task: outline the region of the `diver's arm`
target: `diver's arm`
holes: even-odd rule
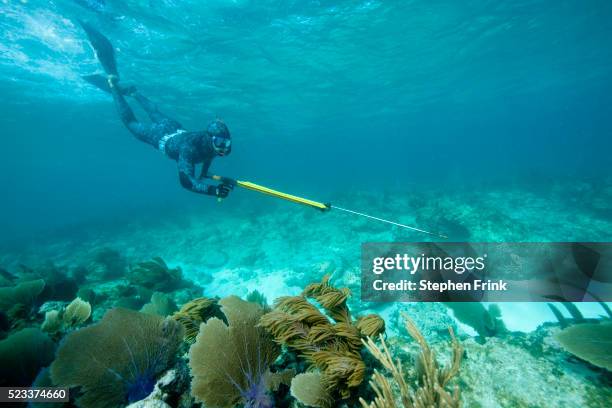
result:
[[[208,176],[208,171],[211,165],[212,161],[212,159],[207,159],[209,160],[204,161],[201,169],[199,179],[201,180],[206,178],[210,178],[209,174]]]
[[[195,164],[188,158],[186,154],[182,153],[179,156],[178,164],[179,178],[181,184],[184,188],[196,193],[217,196],[217,187],[206,183],[195,177]]]

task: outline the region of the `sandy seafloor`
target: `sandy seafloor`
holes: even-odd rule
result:
[[[221,202],[216,212],[193,211],[136,218],[112,226],[84,225],[78,233],[48,234],[27,245],[0,254],[0,265],[9,270],[22,264],[34,266],[47,261],[69,266],[86,264],[100,248],[117,249],[132,263],[160,256],[172,267],[181,266],[185,277],[203,287],[205,296],[245,295],[256,288],[271,301],[279,296],[298,294],[305,285],[331,272],[335,286],[348,286],[354,292],[349,305],[357,314],[369,310],[381,314],[387,322],[389,336],[397,347],[416,350],[399,325],[399,313],[404,310],[414,319],[444,360],[448,355],[446,326],[456,327],[467,351],[459,379],[465,406],[497,407],[502,406],[546,407],[608,406],[612,398],[609,375],[565,353],[550,334],[560,330],[553,315],[545,303],[501,303],[502,317],[510,333],[481,340],[474,337],[474,330],[454,320],[451,311],[441,304],[366,304],[359,300],[360,270],[360,246],[363,242],[408,241],[430,240],[425,236],[337,212],[324,213],[271,199],[267,207],[254,210],[247,203],[225,210]],[[612,188],[592,183],[557,183],[544,189],[495,188],[441,193],[437,191],[381,194],[353,193],[338,194],[333,200],[340,205],[388,217],[403,223],[444,232],[453,240],[512,242],[529,241],[608,241],[612,230]],[[586,317],[599,317],[603,312],[599,304],[579,304],[579,308]],[[93,311],[97,319],[104,311]]]

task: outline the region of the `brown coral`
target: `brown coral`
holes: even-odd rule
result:
[[[286,345],[295,351],[309,363],[320,370],[322,386],[332,395],[338,394],[342,398],[348,398],[353,390],[361,384],[364,378],[366,368],[360,354],[362,346],[361,339],[364,335],[378,335],[384,331],[384,322],[379,316],[369,315],[354,323],[346,303],[351,292],[346,288],[338,289],[329,284],[329,276],[325,276],[321,282],[308,285],[301,296],[282,297],[276,300],[274,309],[262,317],[260,324],[271,332],[277,342]],[[313,298],[323,307],[333,322],[314,305],[309,302],[307,298]]]
[[[151,297],[150,302],[146,304],[142,307],[140,311],[144,313],[157,315],[165,317],[172,314],[177,311],[177,307],[173,299],[167,294],[160,292],[154,292]]]
[[[181,309],[174,314],[172,318],[181,324],[184,329],[185,340],[190,343],[194,342],[200,328],[200,325],[212,317],[216,317],[224,319],[224,315],[221,313],[220,308],[216,299],[202,297],[193,300],[183,305]]]
[[[391,375],[396,387],[392,386],[388,378],[376,369],[370,384],[376,395],[375,400],[369,403],[360,398],[362,408],[397,408],[396,399],[401,401],[401,408],[458,408],[460,404],[460,397],[458,388],[452,393],[446,390],[449,381],[458,373],[463,355],[463,348],[454,335],[453,330],[449,328],[451,338],[452,356],[450,367],[440,369],[433,352],[416,326],[408,316],[404,315],[406,328],[411,337],[418,342],[421,351],[417,358],[416,371],[417,375],[413,385],[409,384],[399,360],[394,361],[382,335],[379,336],[380,346],[377,345],[371,337],[363,341],[366,347]],[[396,397],[395,389],[400,392]]]
[[[13,286],[0,288],[0,310],[7,311],[9,310],[17,304],[23,305],[27,308],[31,307],[35,302],[37,298],[43,291],[45,287],[45,281],[42,279],[37,279],[35,280],[25,281]]]
[[[90,318],[92,310],[90,303],[83,300],[77,297],[67,306],[64,312],[63,320],[66,327],[75,327],[82,324]]]
[[[320,372],[308,372],[297,375],[291,382],[291,395],[301,403],[309,407],[322,408],[331,406],[332,402],[329,396],[328,391],[324,388]]]
[[[152,260],[138,263],[135,265],[131,266],[127,276],[130,283],[134,285],[139,285],[151,290],[165,292],[169,292],[187,286],[187,282],[183,280],[181,268],[169,268],[165,261],[159,257],[152,258]]]
[[[266,408],[275,406],[267,391],[277,382],[273,380],[269,368],[281,351],[266,331],[256,325],[264,311],[258,304],[244,301],[234,296],[230,296],[219,301],[228,324],[217,318],[212,318],[202,325],[196,340],[189,352],[189,363],[193,376],[191,392],[194,397],[208,407],[233,407],[239,403],[249,407]]]
[[[55,348],[53,341],[45,334],[41,330],[33,328],[27,328],[22,330],[15,332],[7,338],[0,341],[0,386],[7,387],[29,387],[34,380],[38,372],[41,368],[46,366],[53,360]]]

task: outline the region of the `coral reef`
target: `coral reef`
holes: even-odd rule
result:
[[[257,290],[253,290],[253,291],[248,293],[246,297],[246,300],[250,302],[259,304],[264,310],[269,311],[269,306],[267,300],[267,298],[262,293]]]
[[[333,401],[328,390],[326,389],[320,372],[308,372],[306,373],[299,374],[292,379],[291,384],[291,395],[302,404],[309,407],[322,408],[332,406]]]
[[[93,256],[91,261],[85,269],[88,271],[88,274],[95,276],[101,279],[110,279],[123,277],[127,267],[127,262],[120,252],[114,249],[106,247],[98,250],[96,252]]]
[[[17,329],[26,327],[35,317],[34,315],[35,307],[40,300],[41,294],[44,290],[45,286],[45,281],[40,278],[35,280],[25,281],[12,286],[0,288],[0,311],[2,315],[3,324],[10,329]]]
[[[477,302],[445,302],[444,304],[452,310],[456,319],[465,324],[473,328],[482,339],[488,337],[497,335],[506,331],[506,328],[503,322],[500,309],[496,304],[492,304],[486,307],[481,303]]]
[[[173,315],[172,318],[179,322],[183,326],[184,330],[185,340],[190,343],[193,343],[200,329],[201,324],[206,322],[210,317],[216,317],[225,320],[225,315],[222,313],[220,308],[216,299],[201,297],[191,301],[182,306],[180,310]]]
[[[544,304],[502,305],[503,321],[495,307],[479,304],[459,311],[442,303],[365,304],[356,296],[348,297],[347,290],[302,291],[303,283],[332,272],[335,281],[359,294],[360,272],[354,249],[366,238],[378,241],[413,240],[406,232],[340,216],[323,220],[314,213],[276,208],[274,212],[255,213],[254,220],[246,220],[243,213],[228,212],[221,218],[202,212],[179,215],[188,219],[188,229],[173,222],[138,223],[108,231],[101,229],[94,239],[73,240],[57,236],[51,245],[34,246],[28,251],[2,250],[0,262],[12,272],[0,268],[0,330],[0,343],[10,339],[12,356],[2,355],[2,379],[16,375],[20,362],[9,359],[17,355],[35,360],[22,383],[27,384],[40,368],[49,363],[50,355],[41,362],[38,347],[15,345],[15,337],[24,327],[41,339],[37,326],[47,331],[47,339],[38,342],[42,347],[73,343],[73,335],[98,326],[105,312],[119,304],[145,312],[168,316],[185,328],[184,341],[177,340],[180,356],[212,317],[222,320],[222,330],[232,330],[215,297],[238,294],[259,305],[264,312],[281,312],[279,308],[270,309],[266,300],[289,294],[284,313],[296,330],[284,332],[295,337],[273,336],[277,345],[282,344],[280,355],[270,366],[266,381],[251,381],[249,393],[229,385],[239,404],[288,406],[359,406],[359,396],[371,404],[377,396],[367,384],[375,367],[391,386],[389,393],[401,407],[400,389],[393,377],[362,345],[360,340],[367,335],[374,337],[386,325],[385,342],[396,365],[401,364],[407,384],[414,391],[425,384],[419,377],[424,370],[415,360],[421,346],[404,334],[401,312],[409,312],[442,367],[452,367],[452,357],[448,358],[447,326],[452,326],[466,351],[459,374],[444,387],[452,398],[455,381],[460,386],[463,407],[557,407],[564,406],[607,407],[612,397],[610,374],[596,352],[594,358],[577,350],[592,347],[588,325],[607,324],[600,314],[610,317],[610,310],[595,310],[598,304],[554,305],[551,313]],[[529,238],[548,240],[554,228],[556,239],[605,237],[612,223],[584,212],[568,226],[558,224],[559,215],[568,208],[550,207],[549,200],[528,194],[525,199],[550,210],[537,216],[515,204],[523,198],[512,192],[482,192],[468,205],[457,206],[457,199],[432,195],[412,205],[410,199],[390,194],[383,207],[391,214],[404,213],[405,224],[451,210],[434,220],[434,225],[456,237],[464,234],[459,225],[469,225],[470,237],[493,240],[524,239],[525,225],[530,224]],[[122,395],[121,407],[151,391],[145,398],[131,403],[135,407],[158,406],[184,408],[199,405],[190,394],[189,385],[191,379],[186,357],[160,364],[166,366],[158,375],[141,375],[131,382],[129,394],[113,377],[98,376],[94,391],[80,385],[70,392],[82,402],[85,392],[100,399],[99,406],[114,406],[105,393],[116,390]],[[132,325],[140,326],[143,313],[133,312],[123,325],[112,330],[120,339],[105,347],[92,339],[93,346],[74,346],[84,354],[76,364],[84,378],[99,371],[89,369],[94,358],[125,371],[126,353],[107,351],[120,346],[124,335],[135,337]],[[165,274],[173,269],[154,261],[153,269],[160,272],[160,282],[176,282],[158,291],[152,284],[157,278],[137,277],[128,272],[127,264],[147,259],[152,254],[160,254],[173,266],[181,264],[183,283]],[[78,297],[92,305],[92,316],[81,324],[91,326],[80,330],[64,327],[63,320],[74,284],[54,285],[66,275],[79,284]],[[314,352],[334,350],[338,345],[358,352],[332,367],[314,360]],[[357,208],[383,209],[379,196],[355,202]],[[359,387],[348,387],[349,375],[361,366],[364,380]],[[498,210],[509,216],[485,221],[480,210],[484,206],[486,215]],[[54,386],[44,368],[35,381],[39,385]],[[192,285],[179,289],[187,279],[206,286],[206,293]],[[565,346],[563,335],[578,343],[576,352]],[[327,376],[343,377],[336,387],[328,387]],[[231,346],[222,341],[224,348],[212,348],[220,359]],[[227,254],[227,261],[217,262],[214,255],[221,249]],[[565,333],[557,322],[541,324],[556,317],[570,330]],[[120,247],[122,252],[98,249],[105,246]],[[366,314],[373,312],[381,313],[386,322]],[[338,355],[321,353],[319,358],[331,360]],[[44,266],[31,269],[17,266],[23,263]],[[291,379],[292,371],[279,375],[287,367],[300,374]],[[350,398],[343,400],[341,392],[348,389]],[[184,308],[173,312],[172,301]],[[23,284],[25,296],[14,290]],[[162,323],[162,316],[146,316]],[[131,350],[139,348],[126,339]],[[343,310],[350,309],[349,320]],[[211,298],[199,298],[204,293]]]
[[[60,311],[56,310],[50,310],[45,313],[45,317],[41,327],[42,330],[48,333],[55,333],[60,331],[63,326],[63,322],[61,316]]]
[[[58,333],[68,331],[82,325],[90,319],[92,311],[91,305],[87,302],[77,297],[62,310],[53,309],[45,312],[45,317],[41,327],[42,330],[56,337]],[[44,307],[53,303],[46,303]]]
[[[40,369],[50,364],[54,356],[55,346],[51,339],[39,329],[31,328],[27,328],[15,332],[5,339],[0,342],[0,386],[14,386],[29,387],[36,377]]]
[[[38,297],[43,291],[45,287],[45,281],[41,279],[35,279],[37,280],[25,281],[12,286],[6,287],[0,287],[0,310],[7,311],[16,305],[20,304],[30,308],[34,305]]]
[[[228,324],[217,318],[211,318],[203,324],[197,337],[189,352],[189,362],[193,376],[191,394],[199,401],[203,402],[208,407],[232,407],[239,403],[251,408],[271,408],[275,406],[269,391],[274,382],[270,367],[281,351],[266,330],[256,325],[264,312],[258,304],[245,301],[235,296],[230,296],[219,301]]]
[[[144,398],[150,394],[159,376],[173,365],[182,335],[182,327],[173,320],[123,309],[113,309],[108,311],[100,322],[68,334],[58,351],[56,360],[51,365],[51,378],[54,384],[78,389],[80,395],[77,399],[79,406],[86,408],[109,407],[120,407]]]
[[[380,372],[376,369],[370,383],[376,395],[375,399],[369,403],[361,397],[360,401],[362,408],[394,408],[400,406],[406,408],[452,408],[460,406],[459,387],[452,393],[446,390],[448,383],[459,371],[463,354],[463,348],[454,335],[453,330],[449,328],[451,339],[452,354],[451,363],[447,368],[440,368],[434,354],[429,345],[418,329],[407,315],[404,315],[406,328],[411,337],[419,344],[420,352],[416,360],[416,377],[412,386],[409,382],[400,361],[393,358],[382,335],[379,336],[380,347],[376,344],[372,337],[363,341],[365,346],[390,374],[397,388],[399,395],[395,393],[390,381]],[[396,404],[397,400],[401,401],[401,405]]]
[[[332,397],[337,395],[344,399],[349,398],[351,394],[362,382],[365,375],[366,367],[360,354],[362,337],[380,335],[384,330],[384,321],[378,315],[370,315],[353,322],[350,312],[345,303],[351,292],[346,288],[338,289],[329,284],[329,276],[325,276],[321,282],[308,285],[304,290],[302,296],[282,297],[275,301],[274,309],[262,317],[260,325],[270,331],[278,343],[287,346],[310,364],[320,370],[322,385]],[[314,305],[309,302],[308,298],[315,299],[334,321],[332,322]]]
[[[9,320],[8,316],[5,312],[1,311],[0,312],[0,339],[1,339],[5,338],[7,333],[8,333],[11,328],[11,324]]]
[[[87,321],[91,315],[92,309],[90,303],[83,300],[77,297],[67,306],[64,312],[63,319],[64,325],[71,327],[75,327],[80,325]]]
[[[31,268],[24,265],[20,265],[21,272],[20,273],[22,279],[32,280],[35,279],[43,279],[46,283],[43,291],[39,296],[46,301],[53,300],[67,301],[74,298],[78,290],[78,284],[76,280],[69,275],[68,268],[64,266],[59,266],[52,262],[48,261],[35,268]]]
[[[127,278],[131,284],[142,286],[154,291],[169,292],[187,286],[189,283],[183,280],[182,272],[180,268],[169,268],[163,259],[159,257],[155,257],[150,261],[141,262],[131,266],[127,274]]]
[[[177,311],[177,306],[173,299],[167,294],[160,292],[154,292],[151,297],[151,301],[143,306],[140,311],[144,313],[159,315],[164,317],[172,314]]]

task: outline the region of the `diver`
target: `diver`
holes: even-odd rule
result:
[[[223,177],[220,184],[208,184],[205,179],[210,179],[208,171],[213,159],[218,156],[228,156],[231,152],[231,137],[227,126],[219,119],[212,121],[205,131],[187,131],[180,123],[160,112],[155,105],[132,86],[120,86],[113,46],[109,40],[87,23],[81,22],[97,58],[106,73],[106,77],[99,75],[87,75],[84,79],[101,89],[112,94],[119,115],[123,123],[136,138],[156,148],[173,160],[177,161],[180,182],[183,187],[193,192],[224,198],[228,195],[235,185],[235,180]],[[126,96],[132,97],[142,106],[152,123],[144,123],[138,120],[126,100]],[[196,177],[196,167],[198,163],[202,165],[200,174]]]

